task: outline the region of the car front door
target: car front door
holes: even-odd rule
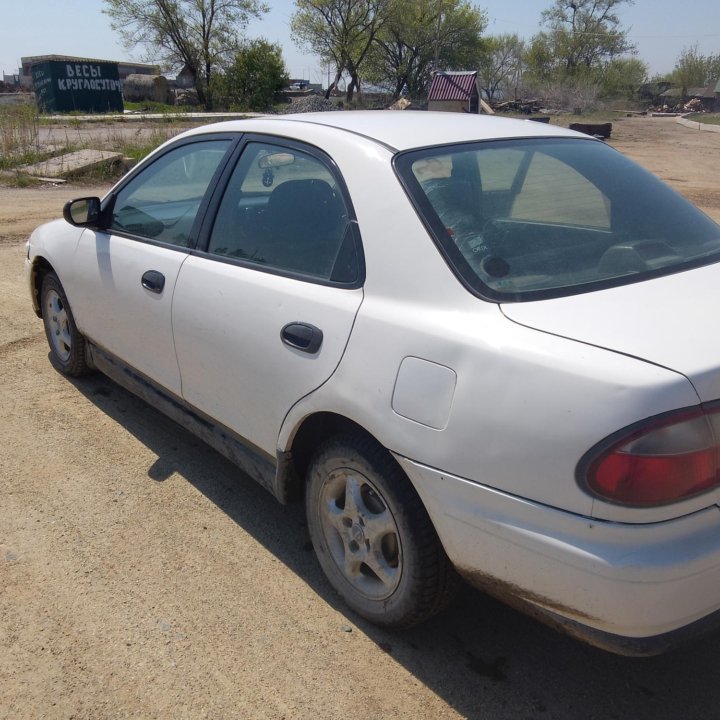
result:
[[[341,361],[362,297],[363,265],[359,234],[341,178],[330,162],[320,152],[287,142],[277,144],[260,138],[247,143],[220,199],[212,227],[207,229],[204,252],[197,252],[185,262],[178,277],[173,305],[173,325],[184,399],[259,448],[273,456],[281,423],[293,404],[325,382]]]
[[[97,345],[176,394],[180,394],[180,379],[171,328],[171,303],[178,273],[195,242],[203,201],[214,177],[218,172],[233,140],[228,137],[184,142],[162,153],[119,188],[109,200],[112,208],[107,229],[85,231],[79,240],[74,267],[77,274],[72,290],[83,333]]]

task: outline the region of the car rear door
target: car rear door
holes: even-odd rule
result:
[[[204,251],[197,252],[184,263],[176,284],[172,315],[175,342],[182,381],[182,396],[191,404],[260,449],[274,456],[279,427],[292,405],[325,382],[335,370],[343,354],[362,298],[363,263],[359,236],[343,181],[329,159],[318,151],[291,142],[249,138],[223,194],[210,209],[215,221],[207,224]]]

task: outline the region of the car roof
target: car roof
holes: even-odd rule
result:
[[[266,116],[222,123],[222,129],[243,132],[266,132],[296,137],[301,140],[305,132],[320,125],[368,138],[395,151],[439,145],[491,139],[545,137],[572,137],[592,139],[585,135],[544,123],[486,115],[479,115],[464,113],[409,111],[333,111],[315,113]],[[206,126],[201,130],[206,132],[220,128],[216,126]]]

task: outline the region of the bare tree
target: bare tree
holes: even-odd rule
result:
[[[129,48],[139,45],[145,46],[149,58],[179,69],[185,66],[194,75],[199,99],[206,109],[212,109],[212,77],[220,61],[232,56],[238,47],[239,33],[251,17],[258,16],[268,8],[259,0],[104,0],[105,6],[104,12],[111,18],[111,25],[119,34],[125,46]]]
[[[369,61],[369,77],[375,82],[391,89],[395,99],[404,91],[414,98],[426,96],[434,69],[475,69],[481,56],[482,42],[481,36],[487,24],[486,13],[465,0],[393,0],[384,26],[378,33]]]
[[[518,87],[521,82],[524,48],[524,42],[516,35],[502,35],[485,38],[485,49],[481,56],[478,71],[478,76],[481,88],[486,96],[488,102],[493,102],[500,93],[507,97],[512,89]]]
[[[350,78],[345,96],[348,102],[352,100],[354,92],[360,90],[360,73],[380,29],[386,20],[390,0],[296,0],[297,10],[293,17],[291,26],[299,44],[308,48],[326,62],[332,63],[335,69],[335,76],[326,93],[327,98],[336,87],[346,71]]]

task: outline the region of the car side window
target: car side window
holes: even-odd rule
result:
[[[482,182],[483,192],[507,192],[511,191],[516,182],[527,153],[522,150],[511,148],[502,148],[500,149],[489,149],[477,154],[477,162]]]
[[[265,268],[296,273],[327,281],[351,283],[356,281],[359,271],[349,214],[335,176],[321,160],[311,154],[292,147],[252,142],[246,147],[231,177],[219,208],[209,241],[208,252],[248,262]]]
[[[538,152],[533,154],[523,186],[515,198],[512,207],[510,217],[519,220],[605,229],[609,229],[611,224],[610,202],[596,186],[574,169],[562,161],[543,153]]]
[[[198,210],[212,178],[230,145],[231,140],[213,140],[182,145],[162,155],[120,190],[115,200],[110,226],[110,230],[125,232],[145,238],[188,248],[191,242],[191,232]]]

